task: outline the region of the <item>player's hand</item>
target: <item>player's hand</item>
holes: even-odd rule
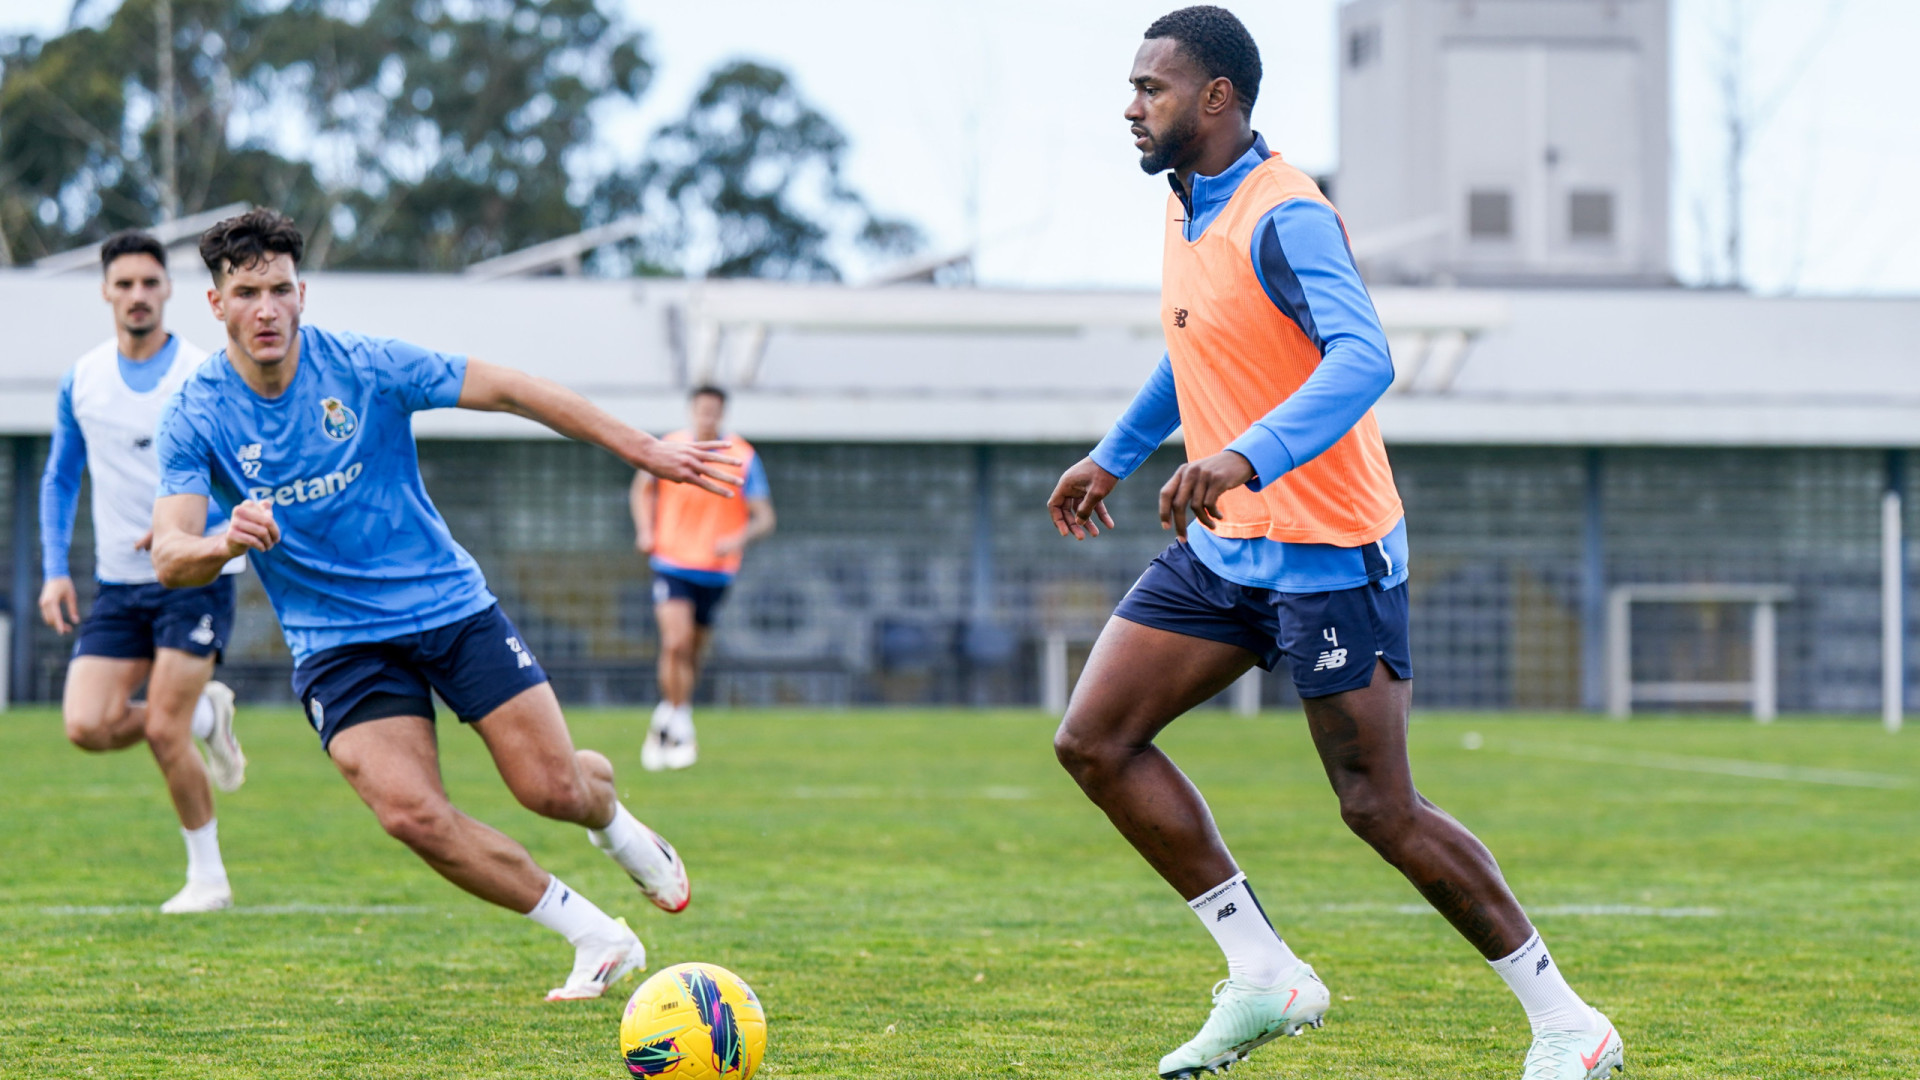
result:
[[[650,442],[633,464],[664,480],[693,484],[713,493],[730,498],[743,482],[741,478],[726,471],[723,466],[741,467],[742,460],[719,453],[732,445],[726,440],[702,442],[672,442],[657,439]]]
[[[134,550],[139,551],[150,551],[152,546],[154,535],[153,530],[150,528],[137,540],[134,546]]]
[[[44,584],[39,599],[39,608],[44,622],[57,633],[65,635],[80,622],[77,605],[77,594],[71,578],[63,576],[49,579]]]
[[[273,517],[272,502],[248,500],[237,504],[228,523],[226,538],[229,558],[237,557],[251,551],[269,552],[280,540],[281,532]]]
[[[1088,456],[1062,474],[1048,502],[1049,511],[1059,535],[1080,540],[1099,535],[1101,523],[1111,530],[1115,524],[1103,501],[1118,483],[1118,478],[1097,464]]]
[[[644,555],[652,555],[655,545],[655,540],[651,532],[636,533],[635,550]]]
[[[743,550],[746,545],[745,533],[741,532],[719,538],[713,545],[713,552],[715,556],[724,558]]]
[[[1202,526],[1213,528],[1219,515],[1218,499],[1227,492],[1242,486],[1254,478],[1255,472],[1249,460],[1235,451],[1225,451],[1181,465],[1160,491],[1159,513],[1163,529],[1173,528],[1181,542],[1187,539],[1187,516],[1190,511]]]

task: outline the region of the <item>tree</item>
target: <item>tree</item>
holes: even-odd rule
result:
[[[904,254],[918,247],[921,237],[912,224],[877,216],[841,174],[848,141],[834,123],[804,100],[785,72],[743,60],[716,69],[681,119],[657,131],[640,166],[603,181],[594,200],[595,217],[605,220],[638,213],[659,223],[636,243],[635,264],[641,273],[681,273],[698,277],[756,277],[811,280],[841,280],[843,258],[851,253]]]
[[[637,99],[652,78],[641,33],[623,28],[593,0],[481,0],[452,6],[435,0],[375,0],[369,7],[338,0],[127,0],[101,28],[79,27],[45,42],[29,37],[0,43],[0,243],[14,259],[28,259],[163,218],[175,203],[183,213],[240,200],[276,206],[292,215],[312,235],[312,264],[375,268],[457,269],[468,262],[579,229],[582,211],[567,197],[577,180],[570,160],[593,141],[592,107],[605,99]],[[163,66],[154,34],[170,22],[178,178],[171,191],[160,175]]]

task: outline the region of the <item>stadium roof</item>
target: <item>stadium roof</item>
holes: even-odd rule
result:
[[[308,277],[308,323],[396,337],[522,367],[570,385],[632,422],[657,431],[681,424],[686,387],[711,380],[734,389],[736,426],[760,439],[840,440],[1089,441],[1102,434],[1161,354],[1157,295],[1143,292],[1021,291],[905,285],[877,288],[759,283],[530,278],[478,281],[457,276],[318,273]],[[1471,290],[1380,288],[1374,296],[1393,343],[1399,379],[1378,413],[1391,442],[1535,445],[1920,445],[1920,300],[1775,299],[1693,290]],[[61,373],[108,331],[107,314],[90,279],[0,272],[0,324],[8,327],[0,386],[0,433],[45,433]],[[514,417],[441,411],[420,416],[416,429],[425,437],[540,437],[541,430]],[[221,343],[202,296],[207,279],[182,274],[170,312],[172,327],[206,347]]]

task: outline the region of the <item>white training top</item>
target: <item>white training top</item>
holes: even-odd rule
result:
[[[92,481],[91,504],[94,534],[96,578],[106,584],[146,584],[158,581],[148,552],[135,546],[152,527],[152,515],[159,479],[159,464],[154,439],[164,405],[209,356],[205,351],[176,335],[177,346],[171,366],[153,389],[142,393],[129,387],[121,374],[116,341],[110,340],[83,355],[74,368],[71,387],[73,416],[86,442],[86,465]],[[245,556],[230,561],[221,572],[233,575],[246,570]]]

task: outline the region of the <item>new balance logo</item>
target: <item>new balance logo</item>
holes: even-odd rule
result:
[[[1237,910],[1237,906],[1231,902],[1221,908],[1216,913],[1216,922],[1235,914]]]
[[[1316,672],[1340,669],[1346,665],[1348,656],[1348,650],[1341,648],[1320,652],[1313,669]]]
[[[1548,955],[1543,954],[1535,966],[1536,976],[1545,971],[1550,963],[1550,959]]]
[[[534,665],[534,660],[530,652],[518,641],[517,637],[509,637],[505,639],[510,650],[516,655],[516,668],[524,668]]]
[[[1174,318],[1174,326],[1177,328],[1185,328],[1189,312],[1187,309],[1179,308],[1175,308],[1172,313]]]
[[[211,615],[203,615],[198,625],[188,636],[191,641],[199,645],[208,645],[214,641],[216,634],[213,628]]]

